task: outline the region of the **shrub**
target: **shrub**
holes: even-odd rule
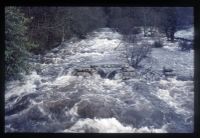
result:
[[[15,78],[20,78],[19,73],[24,72],[28,72],[30,68],[30,64],[28,64],[28,60],[29,52],[30,49],[37,46],[29,42],[26,32],[27,31],[27,27],[26,24],[27,24],[29,20],[26,18],[24,16],[19,10],[18,8],[14,7],[7,7],[5,10],[5,70],[6,80],[12,79]]]
[[[153,43],[153,47],[158,48],[159,48],[163,47],[163,43],[159,40],[160,41],[156,41]]]
[[[143,59],[145,59],[148,55],[149,54],[151,53],[151,47],[147,44],[143,44],[141,45],[137,45],[131,48],[129,52],[130,52],[130,56],[126,56],[128,57],[129,66],[130,65],[135,68],[139,67],[139,65]]]

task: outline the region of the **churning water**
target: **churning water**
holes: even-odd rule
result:
[[[161,57],[165,57],[164,53],[172,54],[173,65],[176,64],[182,67],[187,72],[182,77],[179,71],[179,80],[177,76],[168,79],[161,77],[158,79],[148,81],[144,78],[139,76],[139,71],[132,69],[136,72],[134,76],[127,79],[123,79],[123,75],[119,71],[124,66],[126,61],[123,56],[124,51],[123,46],[119,46],[121,39],[121,35],[106,28],[92,33],[84,40],[72,40],[65,43],[43,56],[33,56],[31,60],[36,69],[30,75],[26,75],[23,80],[11,81],[6,84],[5,99],[5,132],[45,132],[80,133],[84,132],[115,133],[169,133],[174,132],[178,133],[185,132],[193,132],[193,100],[194,96],[193,89],[193,80],[186,76],[193,73],[193,53],[184,53],[188,55],[183,57],[183,62],[177,62],[173,56],[177,55],[177,60],[180,60],[180,56],[176,53],[170,52],[165,49],[159,50],[153,48],[151,59],[158,58],[158,62],[152,65],[157,69],[157,73],[161,73],[158,69],[162,69],[159,65],[163,64]],[[188,58],[186,63],[184,58]],[[148,61],[144,64],[147,65]],[[95,69],[92,68],[94,65]]]

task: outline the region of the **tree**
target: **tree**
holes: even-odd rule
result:
[[[59,10],[58,7],[21,7],[21,11],[25,14],[27,18],[32,18],[32,22],[29,24],[28,28],[28,32],[30,39],[39,45],[39,47],[35,49],[33,49],[34,54],[35,53],[43,53],[48,50],[49,50],[58,45],[61,43],[63,36],[63,27],[65,22],[64,21],[64,15],[65,15],[62,10],[63,9]]]
[[[40,45],[37,49],[34,50],[34,53],[41,53],[41,51],[46,51],[52,49],[52,48],[57,46],[66,40],[70,39],[71,37],[76,36],[80,38],[84,38],[85,35],[89,32],[95,29],[106,26],[105,25],[105,24],[103,8],[99,7],[21,7],[21,9],[25,14],[28,18],[33,18],[33,19],[29,27],[29,33],[31,36],[32,40]]]
[[[5,72],[6,78],[7,80],[19,77],[19,73],[22,72],[28,72],[28,71],[30,68],[30,66],[27,61],[27,57],[29,56],[29,50],[34,47],[37,46],[29,42],[26,32],[27,30],[27,26],[26,26],[29,21],[28,19],[24,17],[24,13],[23,15],[18,8],[14,7],[6,7],[5,10],[5,56]]]
[[[142,43],[144,44],[140,45],[135,44],[134,46],[130,47],[126,46],[126,55],[127,61],[129,65],[135,68],[138,68],[140,64],[151,52],[151,48],[148,44]]]
[[[149,17],[151,9],[150,7],[137,7],[136,9],[137,13],[136,17],[138,18],[142,26],[143,30],[144,37],[147,36],[148,30],[149,25],[150,27],[149,21],[153,19],[152,18],[150,19]]]
[[[107,20],[108,24],[108,27],[116,29],[117,31],[124,35],[131,34],[132,34],[135,26],[135,22],[136,22],[134,19],[134,8],[126,7],[127,8],[121,7],[110,7],[109,10],[108,9],[106,10],[110,12],[107,14],[109,14],[107,19],[108,21]]]
[[[172,7],[166,7],[164,8],[163,8],[161,12],[162,12],[162,16],[159,18],[163,18],[161,20],[161,24],[160,24],[162,32],[163,30],[166,35],[167,39],[173,42],[174,40],[174,35],[177,29],[177,19],[176,8]]]
[[[192,24],[193,26],[193,19],[194,21],[193,17],[194,19],[193,12],[193,8],[191,7],[178,7],[176,8],[177,16],[177,29],[185,29],[185,27],[191,27]]]
[[[78,7],[73,9],[73,14],[72,12],[73,17],[72,24],[71,28],[73,33],[77,36],[81,38],[84,38],[85,35],[90,32],[98,28],[106,27],[104,26],[106,25],[105,18],[106,18],[103,11],[103,8],[99,7]]]

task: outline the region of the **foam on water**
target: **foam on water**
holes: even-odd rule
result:
[[[53,85],[60,85],[60,86],[64,85],[68,85],[70,82],[71,81],[72,81],[76,78],[74,76],[68,75],[64,75],[66,76],[61,76],[57,78],[56,79],[53,83]]]
[[[36,85],[37,81],[39,84],[41,80],[41,76],[40,76],[35,72],[31,72],[33,73],[25,77],[24,81],[20,83],[18,81],[18,83],[15,81],[9,85],[6,85],[9,87],[6,87],[5,98],[6,99],[7,99],[14,94],[15,95],[21,96],[19,95],[26,93],[31,93],[35,92],[35,88],[37,87]]]
[[[96,119],[98,118],[92,119],[87,118],[85,119],[80,120],[70,128],[63,131],[66,132],[71,132],[82,133],[86,132],[91,133],[111,133],[166,133],[165,126],[159,129],[150,128],[146,127],[138,128],[133,128],[130,126],[125,126],[119,122],[116,118],[108,118]]]
[[[136,76],[128,80],[122,80],[119,74],[115,79],[102,78],[97,73],[87,76],[73,76],[73,72],[75,68],[89,67],[91,62],[97,64],[106,72],[114,71],[118,68],[104,67],[100,65],[125,65],[124,60],[121,56],[121,53],[124,52],[123,45],[116,50],[122,38],[120,34],[105,28],[97,32],[94,32],[85,39],[80,41],[76,41],[72,43],[68,42],[41,57],[42,61],[34,63],[39,65],[39,69],[26,76],[23,81],[14,81],[6,83],[5,102],[5,108],[6,112],[5,119],[5,126],[6,132],[89,132],[112,133],[155,133],[178,132],[191,132],[193,124],[193,81],[181,81],[174,78],[164,79],[148,82],[142,78]],[[179,53],[176,51],[167,51],[164,49],[153,49],[151,58],[156,61],[153,67],[156,71],[160,71],[164,65],[169,65],[177,72],[184,75],[192,74],[193,57],[193,53]],[[143,38],[151,44],[153,41],[148,38]],[[147,61],[143,64],[150,65]]]
[[[193,115],[193,112],[189,111],[191,110],[187,108],[183,108],[183,105],[187,105],[187,102],[191,102],[190,103],[194,100],[193,93],[192,95],[190,94],[194,92],[189,90],[192,90],[190,89],[186,89],[189,85],[191,88],[192,84],[193,86],[192,81],[179,81],[175,78],[172,78],[167,81],[168,80],[161,80],[160,82],[161,86],[165,86],[165,88],[159,89],[154,93],[158,98],[163,100],[164,101],[171,107],[175,109],[176,113],[185,115],[189,116]],[[191,108],[193,109],[194,104],[191,104],[190,107]]]

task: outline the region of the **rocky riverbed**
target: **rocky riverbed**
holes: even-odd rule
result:
[[[110,133],[122,133],[126,132],[131,133],[180,133],[184,132],[188,133],[193,132],[194,97],[193,78],[193,49],[189,52],[184,52],[179,50],[177,43],[170,43],[164,38],[161,40],[165,43],[163,48],[153,48],[151,54],[141,63],[141,67],[136,69],[128,65],[124,56],[125,48],[123,44],[119,45],[122,40],[122,36],[108,28],[104,28],[97,31],[92,32],[83,40],[74,39],[64,43],[43,56],[37,55],[33,55],[31,61],[35,68],[30,75],[27,75],[21,80],[7,82],[5,94],[5,132],[59,132],[66,133],[70,132],[77,133],[85,132]],[[134,44],[140,45],[144,41],[151,45],[154,39],[149,37],[142,37],[138,35],[139,41]],[[173,74],[168,76],[162,71],[164,70]],[[145,73],[148,68],[150,70]]]

